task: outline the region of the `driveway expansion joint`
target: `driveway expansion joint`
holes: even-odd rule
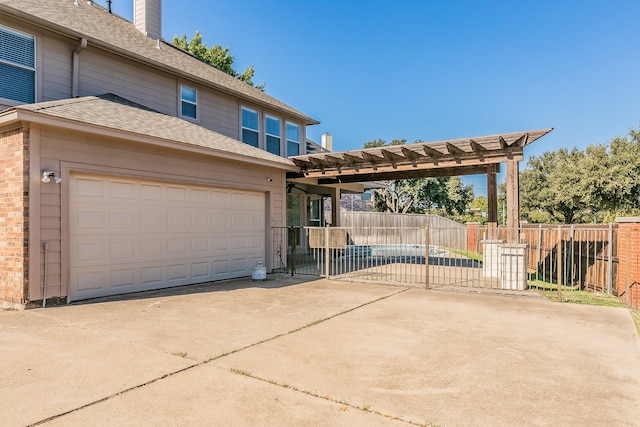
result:
[[[197,363],[168,373],[138,385],[133,386],[97,400],[49,417],[31,424],[27,427],[33,427],[45,424],[49,422],[81,410],[98,404],[130,392],[147,386],[162,380],[220,359],[227,356],[294,333],[364,307],[403,293],[412,288],[405,288],[401,290],[375,299],[337,313],[327,317],[307,324],[284,333],[278,334],[273,336],[231,351],[223,353],[217,356],[205,359]],[[37,315],[64,323],[82,330],[85,330],[82,326],[69,322],[54,318],[42,313],[37,313]],[[171,354],[176,357],[187,358],[179,354]],[[357,407],[352,405],[349,406]]]

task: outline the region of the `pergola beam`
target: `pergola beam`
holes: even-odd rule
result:
[[[362,173],[355,175],[343,175],[331,177],[328,176],[318,179],[318,184],[323,185],[343,183],[366,182],[385,180],[395,180],[421,178],[454,176],[486,174],[486,166],[481,166],[462,166],[445,168],[431,169],[411,169],[402,171],[392,170],[387,172],[375,171],[368,173]],[[499,163],[494,166],[499,170]]]
[[[310,177],[340,176],[366,174],[375,171],[379,173],[398,171],[415,170],[434,170],[453,167],[479,166],[479,169],[486,170],[486,164],[502,163],[512,159],[515,160],[523,160],[523,155],[520,149],[516,154],[511,154],[506,156],[491,157],[487,156],[481,162],[474,158],[466,157],[455,159],[449,159],[437,162],[416,162],[416,166],[409,162],[397,163],[393,165],[381,158],[376,158],[376,162],[370,162],[359,164],[357,170],[351,165],[342,165],[340,172],[329,164],[322,170],[314,169],[307,170],[301,174],[293,172],[286,175],[290,178],[301,177]]]

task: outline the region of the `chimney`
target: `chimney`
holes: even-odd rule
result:
[[[333,151],[332,140],[332,135],[328,133],[326,133],[322,135],[321,140],[321,146],[329,151]]]
[[[161,0],[134,0],[134,11],[133,15],[136,28],[149,37],[158,40],[162,38],[161,25]]]

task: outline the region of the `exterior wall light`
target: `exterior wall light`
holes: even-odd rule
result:
[[[57,177],[54,171],[44,170],[43,173],[42,182],[45,183],[49,183],[51,180],[51,178],[54,178],[54,182],[59,185],[62,181],[62,177],[61,179],[58,175]]]

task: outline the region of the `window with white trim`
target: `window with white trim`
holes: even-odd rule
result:
[[[241,131],[242,133],[241,138],[242,142],[244,142],[255,147],[259,147],[259,117],[257,111],[242,107],[241,112]]]
[[[35,102],[36,73],[35,52],[35,37],[31,35],[26,34],[1,26],[0,27],[0,81],[3,82],[0,86],[0,98],[3,98],[23,103],[31,103]]]
[[[270,116],[266,115],[265,118],[266,149],[266,150],[272,154],[281,155],[281,138],[280,119]]]
[[[185,86],[181,85],[180,87],[181,109],[180,113],[181,117],[193,119],[197,119],[197,92],[195,89]]]
[[[287,152],[287,156],[295,156],[300,154],[300,126],[293,123],[287,122],[286,125]]]

